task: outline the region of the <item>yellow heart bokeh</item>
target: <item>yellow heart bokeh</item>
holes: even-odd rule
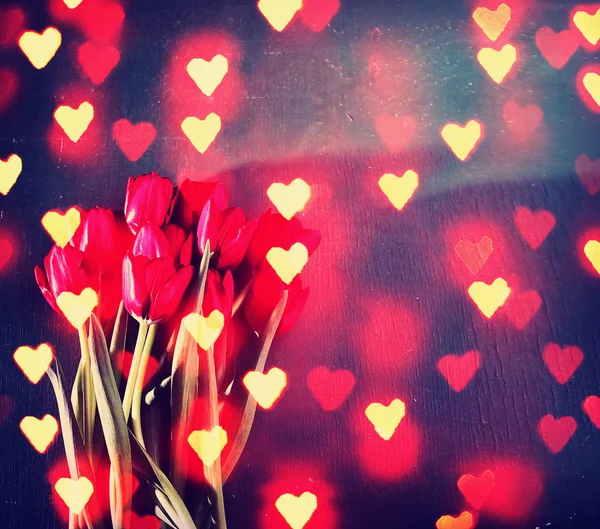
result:
[[[585,244],[584,249],[584,253],[596,271],[600,274],[600,241],[596,240],[590,240]]]
[[[267,195],[282,216],[289,220],[299,211],[303,210],[311,195],[311,188],[304,180],[297,178],[288,185],[281,183],[272,183],[267,190]]]
[[[56,298],[56,302],[59,308],[67,319],[76,329],[80,329],[90,316],[95,307],[98,305],[98,297],[96,292],[91,288],[87,286],[81,293],[77,295],[70,292],[63,292]]]
[[[94,491],[93,485],[88,478],[82,476],[76,481],[69,478],[60,478],[55,484],[54,488],[71,512],[78,514],[84,509]]]
[[[62,105],[57,108],[54,113],[54,118],[59,125],[72,142],[77,143],[88,128],[94,117],[94,107],[88,102],[84,100],[77,109],[71,107],[67,105]]]
[[[600,106],[600,74],[593,72],[589,72],[584,75],[582,82],[584,86],[597,105]]]
[[[511,11],[509,6],[503,3],[498,6],[496,10],[491,10],[485,7],[478,7],[473,13],[473,19],[489,39],[495,42],[505,29],[511,18]]]
[[[443,139],[451,149],[458,159],[465,161],[476,147],[482,136],[482,128],[480,123],[475,120],[470,120],[464,127],[454,123],[447,124],[442,128],[441,135]]]
[[[490,286],[483,282],[473,282],[468,289],[468,294],[480,310],[487,318],[491,318],[495,313],[506,302],[511,292],[511,290],[506,282],[503,278],[497,277]]]
[[[600,40],[600,9],[598,9],[595,14],[590,14],[584,11],[576,11],[572,19],[575,25],[586,39],[589,42],[593,45],[596,45]]]
[[[283,31],[295,16],[296,12],[302,8],[302,0],[259,0],[257,7],[272,27],[279,32]]]
[[[189,116],[184,119],[181,125],[182,130],[196,149],[201,154],[205,153],[214,140],[221,129],[221,119],[216,113],[211,113],[203,120],[193,116]]]
[[[492,48],[484,48],[479,51],[477,55],[478,61],[492,79],[498,84],[502,83],[508,73],[509,73],[517,59],[517,49],[511,44],[505,44],[500,51]]]
[[[208,317],[195,313],[191,313],[183,318],[183,324],[186,329],[202,349],[207,350],[213,345],[222,331],[225,323],[223,313],[215,308]]]
[[[46,414],[41,420],[31,416],[24,417],[20,423],[20,429],[32,445],[39,453],[43,454],[54,440],[58,431],[58,424],[56,420],[53,416]]]
[[[380,403],[372,403],[368,405],[365,411],[366,416],[373,425],[380,437],[387,441],[392,437],[405,415],[405,406],[404,402],[396,398],[387,406]]]
[[[473,515],[467,511],[463,511],[459,516],[455,517],[448,515],[444,515],[439,518],[436,522],[436,529],[472,529],[474,525],[473,522]]]
[[[188,442],[193,449],[202,461],[204,465],[208,467],[212,466],[219,457],[228,440],[227,433],[221,426],[217,426],[211,430],[197,430],[192,432],[188,437]]]
[[[397,210],[401,211],[413,195],[419,184],[418,174],[412,170],[407,170],[401,178],[391,173],[387,173],[381,176],[378,182],[379,187]]]
[[[292,529],[302,529],[310,519],[317,507],[317,497],[312,493],[307,491],[303,493],[298,497],[288,493],[282,495],[276,500],[275,505],[277,509]]]
[[[50,345],[46,343],[42,343],[35,349],[28,346],[19,346],[12,356],[15,362],[25,375],[33,384],[37,384],[44,374],[45,374],[53,359],[54,355],[53,351]]]
[[[266,255],[267,260],[283,282],[289,285],[296,275],[300,273],[308,261],[308,249],[301,243],[294,243],[288,251],[278,247],[274,247],[269,250]]]
[[[18,41],[19,47],[36,69],[41,69],[45,67],[54,56],[61,44],[62,39],[60,31],[54,27],[48,27],[40,34],[33,31],[27,31],[22,34]]]
[[[243,383],[250,394],[263,409],[270,409],[280,396],[287,385],[287,377],[285,372],[275,367],[270,369],[268,373],[264,374],[256,371],[251,371],[246,374],[243,379]]]
[[[64,4],[70,9],[74,9],[79,6],[82,2],[84,0],[63,0]]]
[[[198,87],[206,96],[210,97],[223,80],[228,71],[228,59],[221,54],[217,54],[209,61],[199,58],[195,58],[190,61],[186,68],[187,72],[194,81]]]
[[[16,182],[22,170],[22,160],[17,154],[12,154],[4,161],[0,159],[0,194],[6,195]]]
[[[76,208],[72,206],[64,215],[57,211],[48,211],[42,218],[41,223],[51,237],[57,245],[63,248],[68,244],[79,227],[81,220],[81,216],[80,211]]]

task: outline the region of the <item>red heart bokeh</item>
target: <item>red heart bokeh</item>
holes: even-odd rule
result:
[[[78,48],[77,55],[78,61],[85,75],[95,84],[99,84],[103,82],[120,60],[120,54],[117,48],[110,46],[98,46],[92,43],[88,42],[82,45]]]
[[[535,42],[542,55],[551,66],[556,69],[561,69],[578,49],[580,40],[576,32],[572,29],[568,29],[559,32],[555,32],[549,27],[542,27],[536,33],[535,38]]]
[[[584,359],[584,355],[580,348],[573,346],[562,348],[557,344],[553,343],[549,343],[544,348],[542,355],[545,364],[552,375],[560,384],[565,384],[573,375],[576,370]]]
[[[565,446],[577,429],[577,423],[573,417],[567,416],[556,419],[553,415],[548,414],[539,421],[538,427],[538,431],[543,441],[552,454],[558,454]]]
[[[446,355],[439,360],[437,366],[438,370],[447,381],[454,391],[459,392],[465,388],[480,367],[480,354],[476,351],[467,351],[463,356],[455,355]]]
[[[121,119],[114,123],[112,129],[112,134],[115,141],[124,154],[130,161],[134,162],[141,158],[156,137],[156,128],[150,123],[139,123],[134,125],[126,119]]]
[[[556,224],[556,219],[549,211],[541,210],[534,212],[527,208],[522,206],[517,206],[514,219],[516,226],[522,236],[532,249],[538,249]]]
[[[459,489],[465,498],[475,509],[480,510],[482,507],[495,482],[495,478],[494,473],[490,470],[485,470],[478,478],[470,474],[461,475],[457,483]]]
[[[326,366],[319,366],[311,371],[308,375],[307,380],[307,384],[311,392],[320,405],[323,410],[330,411],[337,409],[346,399],[354,387],[355,383],[355,378],[352,372],[345,370],[330,371]]]

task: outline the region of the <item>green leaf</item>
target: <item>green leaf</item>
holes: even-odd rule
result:
[[[178,460],[177,468],[171,467],[171,477],[178,492],[184,495],[188,463],[184,449],[187,438],[186,433],[189,429],[189,422],[192,406],[198,395],[198,345],[190,334],[185,328],[182,321],[179,328],[174,353],[171,374],[171,423],[177,426],[177,434],[171,444],[171,455],[172,461]],[[208,241],[200,264],[198,294],[195,310],[196,313],[201,313],[207,274],[211,255]]]
[[[111,510],[113,529],[119,529],[129,526],[130,512],[127,506],[132,494],[132,469],[131,450],[127,428],[104,334],[101,325],[93,313],[90,318],[89,333],[89,345],[92,374],[99,415],[111,465],[111,488],[114,482],[114,497],[111,493]]]
[[[69,401],[66,394],[63,381],[64,377],[58,360],[55,356],[53,363],[55,367],[50,366],[46,372],[53,388],[58,406],[61,429],[67,463],[71,480],[77,480],[82,476],[88,478],[96,490],[94,474],[84,446],[80,431],[75,419],[73,411],[69,405]],[[100,512],[95,494],[92,494],[88,503],[82,511],[83,516],[89,529],[100,529],[103,525],[99,522],[92,522],[88,511]]]
[[[124,307],[123,301],[121,301],[116,318],[111,338],[111,341],[109,351],[111,358],[118,353],[125,350],[128,321],[128,314]],[[121,376],[121,369],[113,369],[117,386],[119,385]]]
[[[157,505],[172,521],[177,529],[197,529],[185,504],[171,482],[136,438],[130,429],[129,434],[132,450],[132,458],[135,470],[154,488]]]
[[[248,440],[254,419],[257,404],[254,398],[248,393],[247,399],[239,429],[233,442],[230,450],[223,464],[222,471],[222,481],[225,483],[237,463]],[[267,326],[261,338],[262,342],[256,366],[255,371],[263,373],[268,356],[275,334],[283,316],[287,302],[288,296],[288,291],[286,290],[272,313]]]

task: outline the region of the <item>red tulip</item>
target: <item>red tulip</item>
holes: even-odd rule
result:
[[[228,204],[228,196],[224,185],[220,182],[198,182],[190,180],[185,180],[181,185],[179,189],[179,195],[174,210],[173,216],[174,222],[188,231],[190,231],[197,226],[200,215],[209,198],[213,199],[216,210],[221,210],[227,208]]]
[[[320,232],[316,230],[304,229],[300,220],[296,218],[289,220],[285,219],[281,214],[269,210],[258,220],[258,225],[255,232],[246,254],[246,260],[254,271],[259,269],[266,259],[266,255],[269,250],[274,247],[280,247],[287,250],[295,243],[300,242],[307,248],[309,257],[315,251],[320,242]]]
[[[70,292],[76,295],[89,286],[97,291],[97,285],[84,269],[83,264],[83,252],[69,245],[62,248],[55,244],[46,257],[44,261],[45,270],[37,265],[34,270],[35,277],[42,294],[55,311],[62,314],[56,302],[56,298],[63,292]]]
[[[222,278],[218,271],[208,270],[202,308],[204,314],[209,315],[214,310],[219,310],[224,316],[226,323],[231,317],[234,292],[234,284],[231,272],[228,270]]]
[[[283,284],[273,269],[269,266],[263,266],[256,275],[250,291],[244,303],[244,314],[250,326],[260,335],[264,332],[266,326],[285,289],[288,289],[288,298],[282,319],[276,332],[276,336],[285,333],[293,326],[300,314],[309,295],[309,288],[303,289],[301,280],[299,276],[293,279],[289,286]]]
[[[148,222],[160,228],[169,221],[175,200],[176,191],[171,181],[167,178],[162,177],[155,172],[135,177],[130,177],[127,184],[125,207],[125,219],[131,231],[135,234]]]
[[[96,313],[102,321],[110,321],[115,317],[121,300],[122,278],[121,274],[123,257],[130,246],[133,238],[122,217],[117,220],[111,210],[98,207],[81,213],[82,221],[70,244],[83,252],[83,267],[98,285],[98,292],[99,303]]]
[[[191,243],[186,241],[179,245],[181,228],[166,228],[170,238],[153,224],[148,223],[140,229],[134,242],[133,249],[127,253],[123,261],[123,298],[125,307],[134,318],[151,323],[158,323],[171,317],[176,310],[192,278],[193,270],[184,254]],[[191,241],[191,235],[187,238]]]
[[[198,245],[199,250],[202,255],[207,242],[210,244],[210,251],[214,253],[212,260],[217,269],[234,269],[241,263],[257,226],[257,221],[253,219],[247,222],[243,210],[237,207],[233,207],[218,211],[215,202],[211,197],[202,210],[197,229]]]

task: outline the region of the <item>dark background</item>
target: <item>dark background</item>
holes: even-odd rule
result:
[[[0,519],[5,528],[62,527],[49,500],[48,469],[63,452],[59,438],[45,456],[35,453],[18,428],[23,415],[57,414],[51,388],[45,379],[33,387],[14,364],[12,354],[19,345],[51,342],[72,375],[78,354],[76,337],[44,301],[32,276],[52,244],[39,222],[48,209],[99,205],[121,210],[127,177],[154,170],[177,181],[183,177],[224,179],[233,202],[255,217],[271,206],[265,192],[271,182],[302,178],[313,186],[313,196],[301,216],[305,226],[322,230],[323,243],[303,274],[312,296],[295,328],[275,343],[269,364],[286,370],[290,386],[273,411],[259,412],[248,446],[225,491],[229,527],[285,528],[270,505],[282,493],[318,489],[319,507],[306,527],[434,527],[439,516],[460,513],[465,503],[455,484],[462,473],[477,474],[496,465],[519,465],[513,496],[524,498],[535,474],[543,487],[526,513],[511,517],[482,512],[479,528],[522,527],[592,528],[600,526],[600,433],[581,410],[581,402],[599,388],[600,281],[581,264],[580,236],[600,223],[598,196],[589,196],[574,170],[575,159],[584,152],[592,159],[600,157],[600,119],[583,104],[575,88],[576,73],[598,55],[580,48],[562,70],[551,69],[534,44],[535,30],[547,24],[556,30],[567,28],[572,2],[527,2],[511,39],[522,55],[509,79],[499,86],[493,83],[474,58],[484,41],[470,16],[475,5],[465,1],[345,1],[323,32],[313,33],[296,20],[281,34],[275,34],[252,2],[184,0],[127,1],[119,42],[120,62],[102,84],[96,87],[81,75],[73,50],[86,39],[78,29],[52,18],[46,1],[8,3],[26,11],[26,27],[39,31],[53,23],[62,31],[63,44],[47,67],[37,71],[14,45],[0,49],[0,65],[18,74],[18,91],[0,115],[0,159],[17,152],[23,160],[23,173],[8,195],[0,197],[0,237],[9,238],[14,252],[0,273],[0,393],[9,397],[13,407],[1,426]],[[223,29],[244,52],[236,66],[244,87],[237,109],[224,104],[222,131],[205,155],[198,154],[172,122],[181,102],[168,72],[179,42]],[[500,273],[518,276],[522,290],[537,289],[544,302],[525,330],[515,330],[502,314],[486,321],[467,296],[465,283],[452,272],[456,259],[447,234],[466,221],[494,227],[502,236]],[[388,403],[396,396],[407,404],[406,422],[414,430],[418,454],[402,473],[371,472],[360,451],[368,445],[377,458],[377,441],[362,417],[369,401]],[[52,111],[73,90],[95,97],[97,140],[79,156],[51,147]],[[307,372],[320,365],[351,370],[358,381],[352,394],[335,412],[322,411],[306,387]],[[111,123],[121,118],[154,123],[158,136],[139,162],[129,162],[110,136]],[[460,163],[441,140],[438,131],[448,121],[464,122],[474,116],[485,124],[486,137],[469,161]],[[471,348],[480,351],[483,366],[463,392],[455,394],[435,368],[438,359],[447,354],[462,354]],[[375,130],[374,117],[382,112],[414,115],[418,123],[414,139],[401,154],[390,154]],[[516,204],[552,212],[557,226],[536,252],[524,243],[512,222]],[[527,143],[515,142],[502,117],[502,106],[511,97],[521,105],[535,103],[543,109],[545,120]],[[560,386],[546,369],[540,353],[547,342],[579,346],[586,357],[572,379]],[[375,184],[384,171],[399,174],[412,167],[422,176],[419,189],[401,213],[390,207]],[[579,427],[565,449],[552,456],[537,434],[538,419],[547,414],[575,417]],[[402,444],[380,455],[379,467],[394,467],[410,448]],[[208,111],[197,106],[199,118]]]

